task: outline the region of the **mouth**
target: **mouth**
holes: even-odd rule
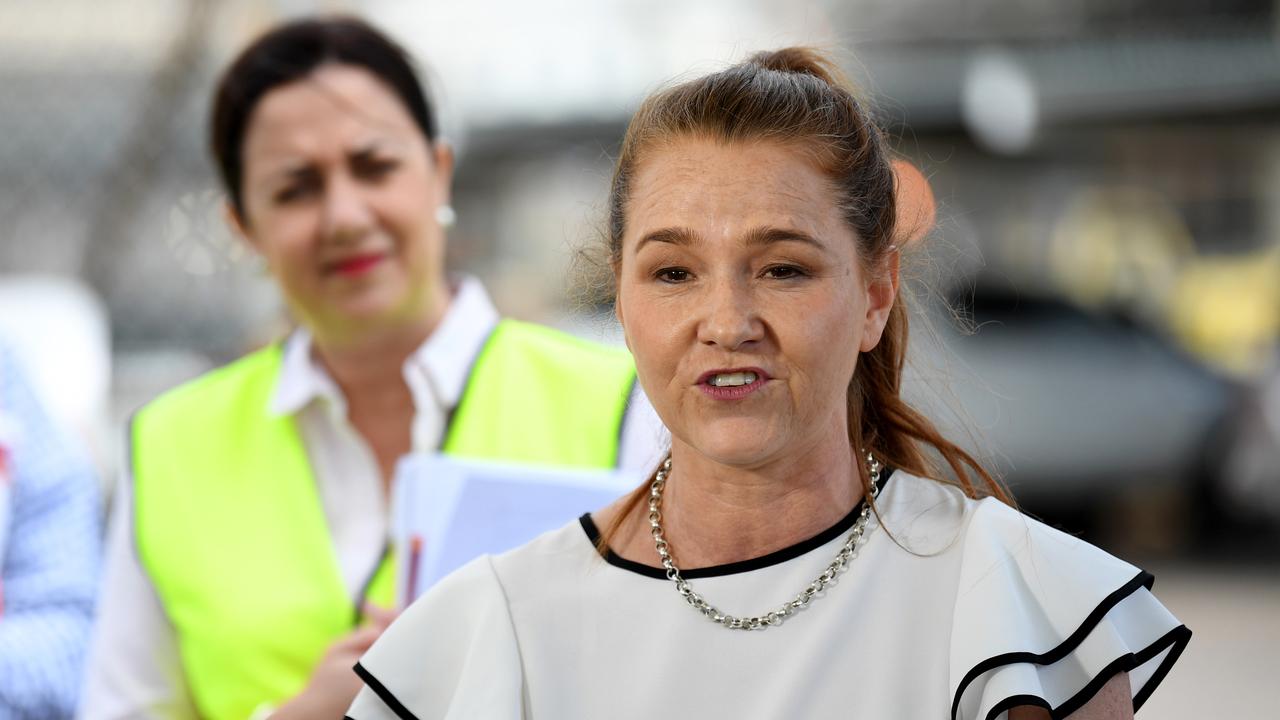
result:
[[[324,270],[326,274],[350,277],[362,275],[371,270],[385,259],[385,255],[378,253],[368,253],[347,257],[324,264]]]
[[[700,376],[697,384],[704,394],[717,399],[729,400],[744,397],[761,388],[771,378],[764,370],[756,367],[718,369],[707,372]]]

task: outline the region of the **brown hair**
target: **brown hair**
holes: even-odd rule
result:
[[[301,18],[275,27],[246,47],[223,72],[213,98],[210,127],[210,149],[233,208],[242,221],[246,220],[242,196],[243,144],[253,110],[261,99],[273,89],[305,78],[327,62],[352,65],[372,73],[400,99],[429,144],[435,141],[438,131],[434,111],[407,52],[382,32],[358,18],[342,16]]]
[[[864,268],[879,268],[900,241],[895,233],[895,176],[885,135],[828,58],[810,48],[793,47],[757,54],[727,69],[664,89],[647,98],[629,123],[615,168],[608,204],[607,245],[614,271],[619,267],[632,181],[647,152],[670,140],[695,136],[728,143],[765,140],[789,144],[810,155],[832,182],[842,214],[856,236]],[[878,346],[862,355],[847,390],[849,440],[853,448],[867,448],[885,465],[960,487],[970,497],[992,496],[1011,503],[1008,493],[973,456],[941,435],[933,423],[901,398],[901,384],[908,338],[908,311],[899,292]],[[630,498],[602,540],[607,542],[648,491],[642,486]],[[866,468],[858,462],[861,485],[869,498],[870,480]],[[950,471],[949,478],[931,454],[940,457]]]

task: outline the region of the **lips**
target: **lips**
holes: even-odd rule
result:
[[[742,367],[738,368],[723,368],[709,371],[700,376],[697,387],[704,395],[712,399],[722,401],[735,401],[746,397],[763,388],[771,377],[762,369],[757,367]]]
[[[757,382],[769,380],[770,376],[763,369],[756,367],[741,367],[737,368],[721,368],[708,371],[699,376],[697,384],[715,386],[717,380],[738,380],[732,376],[754,375]],[[736,385],[740,383],[731,382]]]
[[[343,258],[326,264],[325,269],[326,273],[347,276],[356,276],[361,275],[371,270],[385,258],[384,254],[376,253],[367,253]]]

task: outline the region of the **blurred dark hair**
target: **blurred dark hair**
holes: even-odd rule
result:
[[[397,43],[364,21],[351,17],[336,16],[295,20],[272,29],[243,50],[224,72],[215,91],[212,105],[210,147],[223,183],[236,213],[245,220],[242,195],[243,142],[252,111],[261,98],[271,90],[306,77],[322,65],[336,63],[357,66],[369,71],[387,85],[400,99],[430,144],[436,139],[438,133],[435,115],[408,55]]]
[[[605,247],[615,274],[620,266],[634,176],[650,154],[680,139],[701,138],[724,144],[761,141],[778,142],[806,154],[831,181],[837,205],[858,242],[857,255],[866,270],[874,272],[904,241],[909,228],[896,227],[897,187],[892,155],[881,128],[830,59],[811,48],[793,47],[756,54],[735,66],[658,91],[646,99],[630,121],[616,164],[609,196]],[[970,497],[993,496],[1011,503],[1008,493],[971,454],[944,437],[933,423],[900,396],[908,336],[908,310],[899,292],[878,345],[861,356],[846,391],[849,441],[857,456],[863,447],[889,466],[958,486]],[[606,542],[623,520],[647,495],[648,485],[637,489],[602,540]],[[867,469],[857,462],[864,492],[870,493],[870,479]],[[931,451],[948,466],[950,476],[931,459]]]

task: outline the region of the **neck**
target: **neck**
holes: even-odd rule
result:
[[[844,518],[862,497],[856,462],[860,462],[842,430],[804,448],[753,467],[736,467],[716,462],[680,442],[673,442],[671,471],[662,502],[664,531],[680,566],[690,568],[723,564],[756,558],[809,539]]]
[[[332,377],[350,403],[359,398],[375,395],[387,390],[404,387],[403,367],[408,358],[425,339],[428,335],[398,337],[384,337],[369,339],[361,343],[344,344],[328,343],[317,338],[314,347],[315,355]]]
[[[403,368],[406,361],[433,333],[447,309],[449,298],[446,291],[429,312],[425,312],[415,321],[393,325],[366,327],[342,331],[313,330],[313,351],[318,359],[325,367],[350,403],[366,398],[382,396],[389,392],[408,392],[403,375]]]

